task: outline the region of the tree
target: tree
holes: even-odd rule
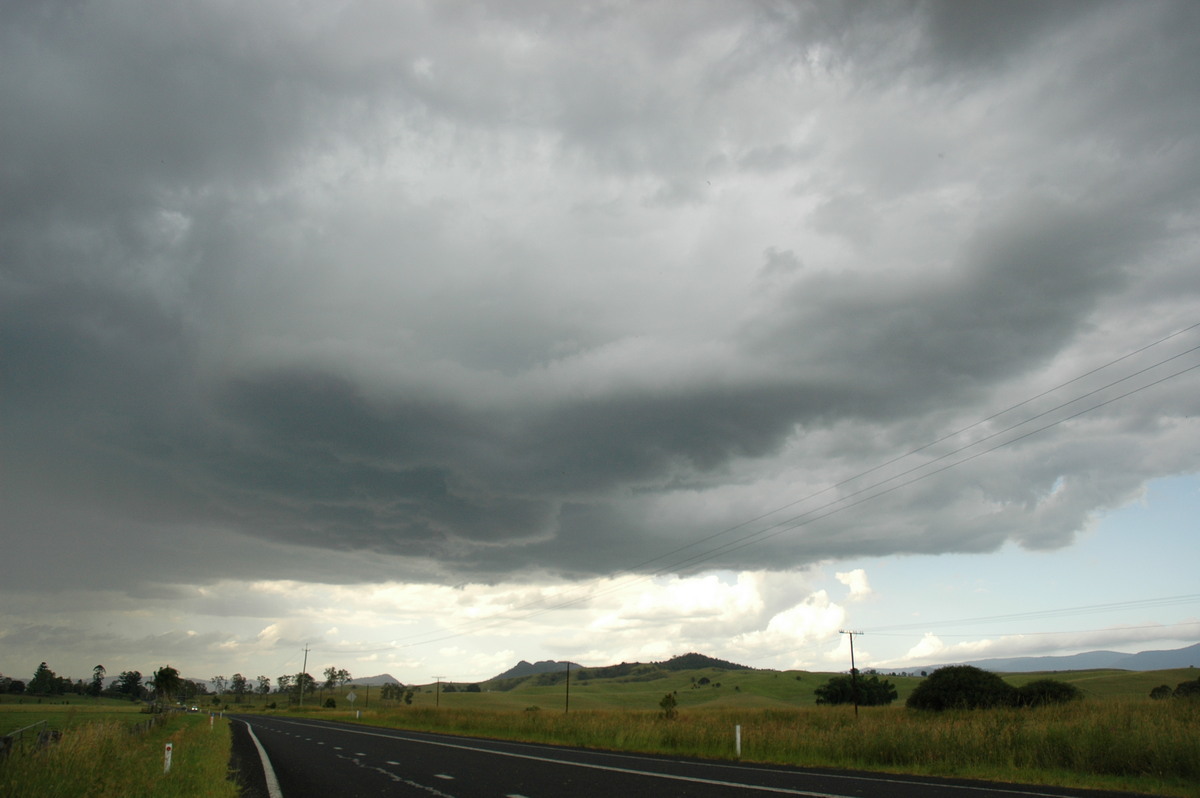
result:
[[[857,674],[858,704],[862,706],[882,706],[890,704],[898,697],[896,688],[886,679],[880,679],[877,673]],[[855,674],[835,676],[814,690],[818,704],[833,705],[855,703]]]
[[[293,690],[298,699],[302,701],[304,696],[312,694],[316,690],[317,683],[313,677],[307,673],[298,673],[293,678]]]
[[[183,681],[180,676],[178,670],[168,665],[164,665],[154,672],[151,681],[155,689],[156,699],[159,703],[169,703],[174,696],[178,695],[181,691]]]
[[[191,702],[204,690],[203,685],[193,680],[182,679],[180,684],[180,688],[175,697],[183,702]]]
[[[1083,699],[1083,692],[1075,685],[1052,679],[1040,679],[1028,683],[1017,688],[1016,703],[1020,706],[1038,706],[1065,703]]]
[[[257,676],[257,691],[259,694],[264,696],[269,694],[271,687],[270,678],[263,675]]]
[[[1172,688],[1165,684],[1163,684],[1152,689],[1150,693],[1150,698],[1158,700],[1166,699],[1172,697]]]
[[[241,703],[248,690],[248,685],[246,677],[239,673],[235,673],[230,679],[229,686],[231,692],[235,695],[234,703]]]
[[[662,717],[666,719],[674,719],[677,715],[677,700],[674,693],[667,693],[659,703]]]
[[[104,689],[104,678],[106,674],[106,668],[102,665],[96,665],[93,669],[93,676],[88,688],[88,694],[94,697],[98,697]]]
[[[278,677],[276,681],[276,691],[279,693],[289,693],[292,689],[294,679],[293,675],[286,674]]]
[[[329,690],[335,686],[341,687],[351,680],[351,674],[345,669],[341,669],[331,666],[323,671],[325,677],[324,687]]]
[[[923,680],[909,697],[906,704],[909,708],[939,711],[947,709],[972,709],[1014,705],[1017,690],[995,674],[973,666],[960,665],[939,668]]]
[[[217,675],[210,678],[210,682],[212,683],[215,693],[218,695],[222,694],[225,690],[228,680],[222,675]]]
[[[122,671],[113,685],[113,690],[120,695],[128,697],[131,701],[140,698],[142,689],[142,674],[138,671]]]
[[[54,694],[62,694],[61,685],[56,674],[48,666],[43,660],[37,668],[33,677],[27,685],[27,692],[35,694],[49,695]]]

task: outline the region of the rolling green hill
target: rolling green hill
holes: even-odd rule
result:
[[[655,709],[665,693],[675,694],[679,708],[756,708],[813,706],[816,702],[814,690],[837,673],[823,672],[756,670],[699,654],[686,654],[663,662],[629,663],[599,667],[580,667],[570,670],[569,698],[571,709]],[[480,683],[481,693],[458,692],[435,695],[435,686],[428,685],[415,696],[415,703],[514,710],[565,706],[568,699],[568,675],[565,669]],[[1000,674],[1015,687],[1045,677],[1077,685],[1088,699],[1148,699],[1151,689],[1163,684],[1173,687],[1183,681],[1196,678],[1197,668],[1185,668],[1157,671],[1093,670]],[[897,688],[898,699],[893,706],[902,706],[922,677],[881,675]]]

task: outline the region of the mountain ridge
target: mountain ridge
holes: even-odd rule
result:
[[[1015,673],[1025,672],[1109,669],[1137,671],[1147,671],[1191,667],[1200,667],[1200,643],[1178,649],[1141,651],[1133,654],[1106,650],[1087,651],[1072,655],[1029,657],[995,658],[966,661],[956,661],[911,668],[889,668],[887,672],[931,670],[948,665],[970,665],[992,671]]]

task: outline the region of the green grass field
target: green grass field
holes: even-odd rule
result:
[[[8,798],[200,798],[236,798],[237,786],[227,779],[230,750],[229,724],[224,720],[211,724],[207,714],[171,713],[163,723],[144,732],[132,733],[127,717],[139,717],[137,713],[119,713],[117,722],[99,712],[82,712],[69,719],[66,715],[48,718],[52,726],[63,729],[61,740],[49,746],[14,752],[0,765],[0,794]],[[171,772],[164,772],[164,754],[167,741],[173,745]],[[0,717],[6,718],[24,706],[7,703],[0,707]]]
[[[39,700],[35,698],[26,698],[22,700],[17,696],[4,695],[0,701],[0,736],[11,734],[15,730],[30,726],[44,720],[50,728],[62,730],[88,723],[103,722],[112,722],[130,725],[146,720],[147,716],[142,711],[144,704],[103,698],[72,697]]]
[[[833,673],[703,670],[669,672],[654,680],[572,680],[568,710],[565,680],[539,686],[535,677],[508,691],[433,693],[433,686],[423,686],[411,704],[369,698],[368,690],[354,688],[358,699],[352,706],[341,691],[311,697],[308,707],[281,709],[287,713],[358,721],[365,724],[600,748],[714,758],[734,758],[734,726],[743,726],[743,760],[815,767],[836,767],[1117,790],[1191,798],[1200,798],[1200,702],[1188,700],[1154,701],[1147,696],[1153,687],[1197,678],[1195,668],[1153,672],[1093,671],[1011,675],[1008,680],[1016,686],[1040,678],[1054,678],[1080,686],[1086,699],[1066,706],[938,713],[906,711],[903,702],[920,681],[920,677],[887,677],[898,688],[899,700],[889,707],[862,708],[857,719],[851,706],[816,706],[813,691]],[[677,696],[679,717],[671,722],[660,717],[658,703],[668,691]],[[324,711],[317,706],[325,697],[334,697],[338,708]]]
[[[862,708],[857,718],[849,706],[816,706],[813,691],[834,674],[708,668],[605,679],[571,678],[568,713],[565,675],[532,677],[507,690],[457,691],[437,694],[433,685],[423,685],[410,704],[380,698],[380,688],[350,687],[307,695],[304,708],[290,705],[282,695],[246,696],[241,704],[222,696],[223,706],[231,711],[272,712],[355,721],[366,724],[608,749],[726,759],[734,758],[734,727],[742,725],[743,757],[747,761],[934,775],[1117,790],[1187,798],[1200,797],[1200,700],[1150,700],[1151,689],[1197,678],[1197,669],[1139,672],[1103,670],[1008,675],[1004,678],[1016,686],[1044,677],[1078,685],[1086,699],[1066,706],[931,714],[906,710],[903,702],[920,681],[920,677],[887,677],[897,688],[899,700],[889,707]],[[163,731],[130,736],[127,727],[147,718],[137,703],[77,697],[53,700],[0,696],[0,734],[45,719],[79,750],[89,738],[100,765],[75,749],[71,767],[99,778],[112,769],[131,768],[141,774],[119,782],[108,792],[44,792],[34,787],[11,795],[221,795],[230,783],[204,791],[228,758],[228,730],[203,739],[203,776],[172,793],[140,761],[160,757]],[[208,711],[173,715],[176,734],[195,736],[208,727]],[[114,739],[138,739],[141,753],[129,760],[107,759]],[[657,708],[667,692],[677,696],[678,718],[665,721]],[[196,701],[204,711],[213,708],[211,696]],[[320,708],[327,698],[334,699],[336,709]],[[11,785],[0,776],[0,795]]]

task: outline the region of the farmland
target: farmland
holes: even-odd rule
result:
[[[785,671],[703,669],[661,673],[647,671],[621,679],[573,680],[568,699],[565,675],[529,677],[510,689],[438,693],[434,685],[422,686],[411,704],[369,698],[368,692],[358,687],[354,708],[340,695],[313,696],[313,703],[333,696],[337,709],[291,708],[286,712],[386,726],[580,746],[712,758],[734,758],[734,727],[742,726],[744,760],[804,766],[846,768],[1118,790],[1176,796],[1200,797],[1200,702],[1189,700],[1154,701],[1147,697],[1153,687],[1196,678],[1194,668],[1152,672],[1090,671],[1011,675],[1014,687],[1041,678],[1054,678],[1080,687],[1085,700],[1060,706],[929,713],[906,710],[902,702],[921,681],[920,677],[890,677],[900,697],[892,706],[861,708],[857,716],[850,706],[817,706],[812,691],[833,674]],[[678,717],[665,720],[656,707],[667,692],[677,698]]]
[[[902,703],[921,681],[919,676],[886,677],[895,685],[900,699],[885,707],[817,706],[812,692],[835,673],[704,668],[674,671],[639,665],[622,677],[571,679],[569,691],[565,673],[544,674],[502,682],[483,682],[476,693],[459,684],[414,686],[412,700],[381,700],[379,687],[349,686],[305,696],[305,706],[289,705],[281,694],[248,697],[240,704],[223,695],[222,710],[311,716],[380,726],[715,759],[734,759],[734,728],[741,726],[745,761],[1034,783],[1200,798],[1200,700],[1150,700],[1150,689],[1196,678],[1196,669],[1138,672],[1104,670],[1017,674],[1005,677],[1014,687],[1047,676],[1081,688],[1085,700],[1056,706],[933,713],[910,711]],[[203,761],[193,764],[211,779],[228,747],[228,732],[219,718],[216,737],[198,734],[209,725],[207,713],[173,713],[172,728],[129,737],[127,729],[147,717],[131,702],[80,697],[56,701],[8,697],[0,705],[0,731],[10,731],[43,720],[72,743],[76,770],[87,756],[79,747],[93,746],[92,773],[134,768],[137,784],[162,786],[160,776],[149,777],[144,760],[157,760],[167,735],[203,743]],[[658,703],[669,693],[676,699],[677,717],[664,719]],[[139,742],[120,746],[122,758],[111,759],[115,736]],[[38,792],[44,785],[25,794],[84,794]],[[142,751],[130,760],[124,749]]]

